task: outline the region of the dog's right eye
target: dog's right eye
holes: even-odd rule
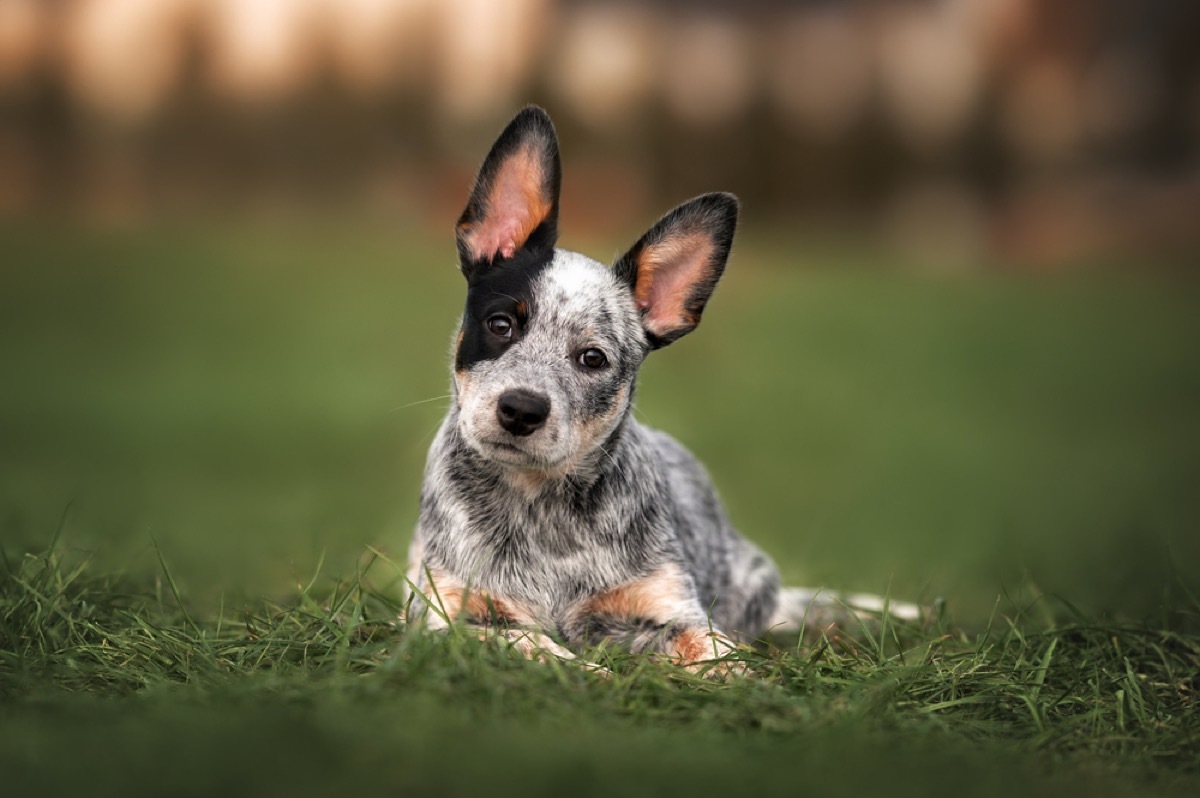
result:
[[[508,317],[501,315],[496,315],[487,319],[485,323],[490,332],[498,337],[506,339],[510,338],[512,334],[512,322]]]

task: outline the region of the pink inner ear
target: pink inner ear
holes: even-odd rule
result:
[[[473,259],[491,261],[497,254],[506,258],[512,257],[533,231],[551,212],[551,201],[543,195],[544,177],[536,145],[528,145],[517,151],[503,163],[493,179],[487,198],[485,216],[473,224],[467,233],[468,249]]]
[[[646,248],[639,257],[635,299],[638,307],[644,311],[643,324],[648,331],[661,336],[677,330],[693,328],[699,320],[685,307],[695,285],[706,277],[710,260],[714,252],[714,244],[709,236],[699,231],[672,237]]]

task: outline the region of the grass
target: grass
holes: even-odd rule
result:
[[[1200,372],[1195,283],[1187,278],[1098,271],[1036,278],[991,273],[921,276],[861,247],[801,250],[747,234],[700,330],[650,361],[639,389],[638,415],[684,440],[710,468],[737,524],[774,554],[789,581],[947,601],[948,615],[922,628],[899,626],[801,646],[783,640],[745,655],[754,677],[720,683],[606,652],[614,679],[528,663],[459,635],[428,638],[396,626],[399,560],[411,530],[424,450],[441,414],[449,333],[462,297],[449,246],[424,234],[322,224],[306,230],[218,226],[117,232],[0,228],[0,551],[0,771],[15,794],[310,794],[647,793],[717,789],[788,793],[1192,795],[1200,784],[1200,641],[1195,600],[1200,574],[1195,475],[1200,472]]]
[[[482,645],[463,632],[431,637],[397,624],[396,573],[387,562],[369,564],[352,580],[315,595],[310,588],[284,604],[263,602],[209,618],[196,618],[181,602],[166,566],[153,592],[97,575],[50,550],[9,564],[0,589],[0,688],[6,711],[0,721],[0,759],[9,785],[24,794],[55,794],[87,784],[91,794],[129,794],[131,782],[174,794],[210,794],[235,778],[238,792],[320,793],[333,786],[367,792],[522,793],[565,788],[585,796],[638,788],[654,795],[668,789],[752,788],[764,794],[793,794],[803,783],[846,795],[870,787],[925,795],[960,786],[985,795],[1026,788],[1043,795],[1070,785],[1093,795],[1184,794],[1200,784],[1200,635],[1082,619],[1052,626],[997,612],[984,631],[972,636],[937,621],[923,628],[890,625],[849,638],[822,638],[802,647],[765,646],[740,655],[752,674],[718,683],[661,663],[602,650],[594,655],[615,673],[604,679],[570,665],[529,663],[497,645]],[[378,570],[388,588],[373,585]]]

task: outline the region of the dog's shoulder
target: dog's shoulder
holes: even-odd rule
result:
[[[693,453],[670,434],[641,424],[642,439],[650,454],[656,471],[667,477],[667,488],[678,501],[687,501],[711,494],[714,491],[707,471],[701,462]]]

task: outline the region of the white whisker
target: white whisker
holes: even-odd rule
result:
[[[389,409],[387,412],[392,413],[418,405],[437,401],[452,398],[453,394],[445,394],[442,395],[415,401]]]

